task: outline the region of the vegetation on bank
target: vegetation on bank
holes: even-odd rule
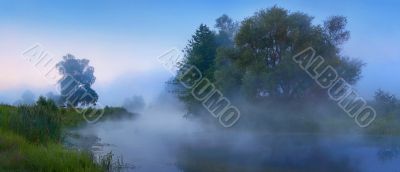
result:
[[[74,127],[78,126],[87,122],[84,117],[82,113],[78,113],[76,109],[72,108],[61,108],[60,110],[62,126],[65,127]],[[99,118],[99,121],[118,119],[127,118],[131,118],[135,117],[136,114],[133,113],[126,110],[125,108],[121,107],[111,107],[107,106],[102,109],[102,111],[103,115]]]
[[[87,172],[96,171],[103,171],[102,168],[93,161],[93,157],[88,153],[65,149],[61,144],[50,142],[45,145],[33,143],[21,136],[9,131],[4,131],[3,128],[0,132],[0,171],[89,171]]]
[[[373,123],[367,128],[366,129],[366,133],[370,135],[377,135],[381,136],[390,135],[400,135],[400,115],[399,117],[400,111],[400,100],[394,95],[384,91],[380,90],[378,90],[375,94],[373,103],[371,102],[377,113],[377,116]]]
[[[34,105],[21,105],[17,107],[8,105],[0,105],[0,171],[107,171],[113,166],[113,159],[109,157],[99,160],[99,164],[89,152],[82,152],[68,149],[62,146],[63,135],[66,128],[84,124],[85,120],[82,115],[71,108],[59,108],[52,100],[41,97]],[[130,117],[134,115],[122,108],[106,107],[104,110],[104,115],[101,120],[112,118]]]
[[[353,119],[334,102],[329,97],[326,90],[322,88],[304,71],[293,61],[292,57],[307,48],[312,47],[324,60],[323,66],[330,65],[336,70],[339,76],[346,80],[348,84],[355,85],[361,77],[363,62],[357,59],[346,57],[341,50],[342,45],[350,38],[350,32],[346,29],[347,19],[342,16],[333,16],[328,18],[321,24],[313,24],[313,17],[301,12],[291,12],[285,9],[274,6],[274,7],[261,10],[239,22],[234,21],[225,14],[216,20],[215,31],[203,24],[199,26],[188,43],[184,51],[184,59],[180,62],[177,74],[169,83],[169,90],[185,103],[188,116],[196,117],[212,123],[218,123],[192,94],[193,88],[184,87],[179,81],[189,66],[194,66],[199,70],[203,77],[211,81],[218,90],[234,105],[240,109],[241,119],[233,126],[275,132],[299,132],[310,133],[323,132],[336,133],[361,132],[369,134],[383,135],[400,134],[399,120],[400,102],[393,96],[378,90],[375,99],[367,103],[373,106],[377,112],[376,120],[367,128],[360,128]],[[218,103],[214,102],[213,108],[219,107]],[[190,78],[189,82],[198,78]]]
[[[194,66],[199,70],[203,77],[209,79],[227,97],[231,99],[238,98],[250,103],[270,101],[280,102],[286,104],[285,102],[294,102],[325,101],[329,98],[325,90],[318,85],[310,76],[293,61],[292,57],[311,46],[318,54],[324,58],[324,66],[330,65],[350,84],[356,84],[361,76],[362,62],[356,59],[351,59],[343,56],[341,52],[341,45],[349,39],[351,33],[346,29],[347,19],[342,16],[333,16],[325,20],[323,24],[312,24],[313,17],[301,12],[290,12],[284,8],[273,7],[256,12],[239,23],[235,22],[225,14],[216,20],[215,31],[211,30],[208,26],[202,24],[195,32],[185,48],[185,57],[177,74],[185,73],[188,66]],[[192,88],[183,87],[178,81],[182,75],[176,75],[172,88],[179,98],[185,102],[190,113],[196,114],[196,106],[202,105],[192,95]],[[266,105],[257,103],[261,106]]]

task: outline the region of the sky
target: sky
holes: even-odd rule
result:
[[[193,1],[176,0],[166,1],[143,0],[131,1],[77,1],[73,0],[57,1],[44,0],[40,1],[24,1],[0,0],[0,102],[11,103],[17,100],[25,90],[32,90],[37,96],[55,90],[54,84],[48,82],[41,72],[37,69],[22,56],[22,52],[38,43],[54,56],[59,58],[68,53],[72,54],[79,58],[85,58],[90,60],[90,64],[95,67],[96,82],[93,87],[100,95],[100,101],[104,104],[119,105],[125,98],[135,95],[143,95],[146,100],[155,99],[164,88],[163,84],[172,76],[157,60],[160,55],[173,48],[183,49],[199,25],[203,23],[213,28],[216,18],[225,13],[238,22],[252,15],[258,10],[268,8],[276,5],[287,9],[292,12],[300,11],[315,17],[313,23],[320,24],[328,17],[334,15],[342,15],[348,18],[348,29],[351,33],[351,39],[342,46],[342,54],[349,57],[361,59],[366,65],[363,70],[363,77],[355,87],[361,95],[367,98],[371,98],[375,90],[379,88],[390,92],[400,97],[400,79],[396,74],[400,73],[400,20],[399,1],[353,1],[349,0],[329,1],[308,1],[292,0],[272,1],[262,0],[258,1],[246,0],[220,1],[211,0]]]

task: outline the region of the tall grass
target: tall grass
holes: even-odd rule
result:
[[[61,144],[51,143],[47,144],[46,146],[37,144],[32,144],[23,137],[17,135],[11,132],[0,130],[0,171],[70,171],[105,171],[100,166],[94,163],[92,156],[88,153],[64,149]]]
[[[57,107],[52,100],[46,100],[45,98],[41,97],[36,104],[32,106],[24,105],[17,107],[17,112],[9,117],[9,126],[11,130],[18,134],[23,136],[30,141],[36,143],[59,142],[61,141],[61,115]]]
[[[94,171],[119,171],[123,168],[124,164],[121,158],[116,157],[111,153],[102,156],[97,159],[89,153],[66,149],[61,144],[62,134],[63,128],[72,127],[84,123],[84,118],[72,108],[58,108],[52,100],[41,97],[34,105],[21,105],[17,107],[6,105],[0,105],[0,171]],[[105,107],[105,119],[114,118],[118,118],[122,116],[130,116],[134,115],[121,108]]]

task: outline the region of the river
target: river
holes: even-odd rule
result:
[[[215,129],[204,129],[195,122],[182,118],[182,112],[169,109],[165,110],[155,108],[149,109],[133,119],[106,121],[73,130],[83,137],[96,137],[95,141],[86,144],[95,154],[102,154],[111,151],[116,155],[123,157],[124,162],[135,167],[127,168],[122,171],[168,172],[189,171],[280,171],[352,171],[372,172],[381,171],[395,172],[400,171],[400,139],[396,137],[367,137],[356,135],[339,135],[329,136],[318,134],[278,134],[228,130],[219,131]]]

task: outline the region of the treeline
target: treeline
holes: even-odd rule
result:
[[[351,84],[355,84],[360,77],[362,64],[359,60],[347,58],[340,54],[340,45],[349,39],[349,32],[345,28],[347,21],[345,17],[335,16],[328,18],[323,25],[312,25],[312,16],[299,12],[292,13],[282,8],[274,7],[257,12],[239,23],[235,22],[225,14],[217,19],[215,25],[216,31],[211,30],[208,26],[202,24],[195,32],[184,51],[185,55],[183,66],[193,65],[197,67],[204,76],[210,80],[226,95],[233,97],[239,95],[249,101],[282,100],[289,100],[307,98],[326,98],[327,96],[313,80],[292,61],[292,57],[306,48],[313,47],[319,54],[325,58],[327,65],[333,66],[343,78]],[[177,95],[186,102],[192,102],[190,93],[191,89],[185,89],[173,81]]]
[[[377,112],[377,117],[371,127],[367,128],[367,130],[368,134],[377,135],[399,135],[400,133],[400,101],[396,96],[392,94],[379,89],[379,90],[375,92],[374,101],[370,102],[374,105],[373,106]]]
[[[205,111],[200,102],[192,96],[192,89],[182,86],[179,81],[181,74],[185,72],[187,66],[194,66],[199,70],[203,77],[208,79],[227,97],[240,108],[242,115],[253,125],[283,125],[294,124],[291,126],[308,127],[307,131],[321,129],[319,118],[327,116],[332,119],[338,116],[348,117],[345,113],[339,110],[334,103],[329,101],[329,97],[326,91],[319,86],[310,76],[293,61],[292,57],[309,47],[313,48],[325,61],[323,65],[333,67],[337,72],[348,84],[353,85],[361,78],[361,73],[364,63],[358,59],[346,57],[341,52],[341,47],[350,37],[350,32],[346,29],[347,19],[342,16],[333,16],[328,18],[321,24],[312,24],[313,17],[301,12],[290,12],[285,9],[274,6],[257,12],[240,22],[235,22],[228,15],[219,16],[213,30],[208,26],[201,24],[195,32],[184,50],[184,58],[177,76],[170,81],[170,89],[186,104],[188,115],[200,116]],[[344,120],[352,121],[349,119],[343,119],[332,125],[332,129],[342,124]],[[326,111],[320,111],[321,107]]]

